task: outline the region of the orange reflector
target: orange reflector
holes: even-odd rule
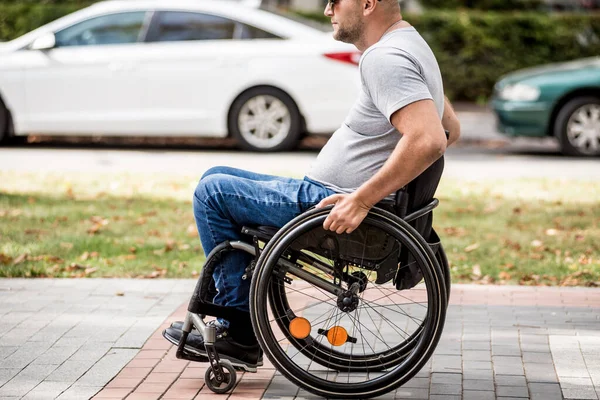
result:
[[[311,328],[311,324],[307,319],[300,317],[296,317],[290,322],[289,326],[290,332],[294,338],[301,340],[307,338],[310,334]]]
[[[330,329],[327,334],[327,338],[330,343],[334,346],[340,346],[346,343],[348,339],[348,335],[346,330],[342,326],[337,326]]]

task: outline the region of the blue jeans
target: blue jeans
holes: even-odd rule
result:
[[[317,183],[306,178],[302,180],[259,174],[228,167],[215,167],[208,170],[201,179],[194,193],[193,205],[194,215],[204,252],[207,256],[216,246],[226,240],[232,241],[241,240],[241,226],[256,226],[261,225],[281,227],[291,220],[334,192]],[[250,254],[240,251],[233,251],[226,254],[215,268],[213,276],[218,293],[213,300],[215,304],[237,308],[244,311],[249,311],[249,290],[250,282],[241,278],[252,259]]]

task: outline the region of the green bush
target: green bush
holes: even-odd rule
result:
[[[421,0],[421,4],[427,9],[447,9],[451,10],[464,9],[494,10],[498,11],[515,10],[532,10],[540,8],[544,3],[540,0]]]
[[[544,64],[600,55],[600,15],[592,14],[585,15],[577,14],[501,13],[469,11],[433,11],[418,15],[406,15],[405,18],[415,26],[432,48],[440,65],[447,95],[454,100],[485,101],[491,94],[495,81],[505,73],[522,68]],[[301,14],[306,17],[323,22],[329,22],[327,18],[318,14]]]
[[[85,3],[84,2],[72,0],[69,4],[39,4],[31,2],[8,3],[0,2],[0,41],[5,41],[13,39],[51,21],[89,5],[89,1]]]

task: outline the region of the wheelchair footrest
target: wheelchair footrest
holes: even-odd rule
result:
[[[177,358],[180,359],[197,362],[208,363],[209,361],[208,357],[194,354],[184,349],[182,352],[177,352],[176,355]]]

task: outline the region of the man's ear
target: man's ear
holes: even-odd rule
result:
[[[374,12],[374,11],[376,7],[377,0],[364,0],[364,6],[363,15],[367,16]]]

